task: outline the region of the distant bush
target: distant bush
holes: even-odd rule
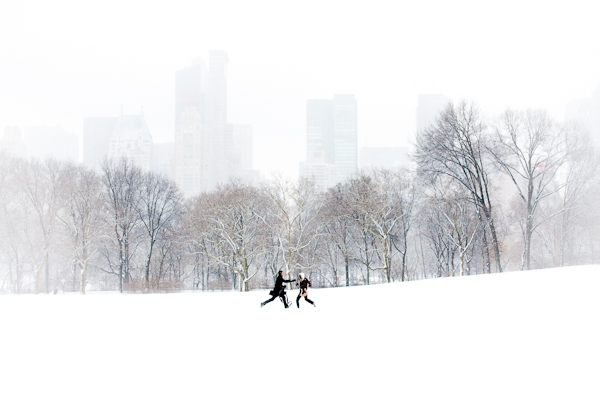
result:
[[[123,285],[123,292],[146,293],[154,293],[173,292],[180,291],[184,289],[184,283],[180,281],[162,281],[157,279],[153,279],[148,281],[142,280],[137,280],[129,282]]]

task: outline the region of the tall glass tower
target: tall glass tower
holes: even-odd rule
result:
[[[307,99],[307,163],[304,167],[303,171],[311,171],[308,165],[314,160],[318,159],[319,163],[334,166],[335,176],[335,183],[341,183],[351,177],[358,169],[357,128],[357,103],[354,95],[346,94],[334,95],[333,100],[319,99]]]

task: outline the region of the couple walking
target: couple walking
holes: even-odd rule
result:
[[[280,297],[286,309],[291,305],[290,304],[287,299],[287,296],[285,290],[285,283],[289,283],[297,281],[295,279],[289,280],[284,279],[283,275],[283,271],[279,271],[276,281],[274,289],[270,292],[271,298],[261,303],[261,307],[274,300],[275,298]],[[299,286],[300,291],[296,300],[297,307],[299,308],[299,302],[302,296],[306,301],[316,307],[315,303],[307,298],[307,289],[312,286],[311,282],[305,277],[303,273],[298,273],[298,281],[295,286]]]

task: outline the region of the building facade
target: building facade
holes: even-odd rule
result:
[[[319,186],[332,184],[327,183],[332,172],[336,175],[333,184],[343,182],[350,178],[358,169],[357,116],[357,102],[354,95],[344,94],[334,96],[332,100],[316,99],[307,99],[307,117],[306,121],[307,137],[307,161],[300,166],[300,176],[316,175],[312,171],[320,171],[318,175],[324,180]]]
[[[82,160],[85,165],[94,168],[99,168],[102,159],[108,155],[110,139],[113,133],[119,117],[86,117],[83,122],[83,155]]]
[[[174,173],[174,155],[175,151],[173,142],[168,143],[153,143],[152,150],[152,165],[151,170],[169,179],[173,179]]]
[[[110,138],[109,143],[108,158],[120,158],[124,157],[132,160],[134,164],[146,171],[151,170],[152,160],[152,149],[153,145],[151,136],[143,114],[137,115],[122,115],[117,120],[114,130]]]
[[[323,151],[314,151],[309,156],[306,162],[300,164],[300,177],[309,178],[314,179],[317,190],[324,191],[331,187],[335,186],[337,177],[335,164],[326,163],[325,154]]]
[[[231,175],[245,183],[252,184],[258,184],[260,181],[260,175],[259,171],[253,169],[253,133],[251,125],[227,124],[230,131],[229,140],[231,140],[232,152],[230,159],[230,165]]]
[[[336,167],[336,180],[338,184],[344,182],[352,176],[358,169],[357,115],[357,104],[354,95],[335,95],[333,99],[334,149],[334,164]]]
[[[314,99],[307,100],[306,119],[307,140],[306,144],[307,148],[307,162],[314,152],[322,152],[325,158],[324,162],[332,165],[335,163],[334,128],[334,119],[333,104],[332,100]]]
[[[220,51],[210,51],[208,69],[201,59],[196,59],[192,66],[176,72],[176,114],[175,153],[174,164],[175,180],[186,195],[193,195],[212,190],[219,184],[225,184],[231,177],[240,175],[240,169],[248,166],[240,166],[240,162],[248,162],[248,155],[244,153],[243,161],[234,143],[234,128],[227,123],[227,66],[229,61],[227,53]],[[250,153],[252,148],[245,147]]]
[[[22,134],[20,128],[16,126],[6,126],[3,135],[0,139],[0,152],[5,152],[13,156],[21,158],[25,158],[27,154],[26,146],[22,139]]]
[[[202,121],[201,115],[195,107],[188,107],[179,115],[175,137],[175,168],[174,173],[176,182],[184,194],[188,195],[200,193],[201,189],[208,186],[208,182],[210,175],[206,158],[202,157],[203,145],[202,147],[205,131]]]

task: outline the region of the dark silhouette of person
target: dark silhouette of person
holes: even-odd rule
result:
[[[280,297],[286,309],[289,307],[285,290],[285,283],[294,282],[296,280],[288,280],[284,279],[283,275],[283,271],[279,270],[274,289],[270,292],[271,298],[261,303],[261,307],[274,300],[275,298]]]
[[[308,287],[312,287],[312,285],[308,278],[305,278],[303,273],[299,273],[298,277],[298,281],[295,286],[299,286],[300,290],[296,300],[297,307],[299,308],[299,304],[301,297],[304,297],[306,301],[316,307],[316,304],[311,300],[307,297],[307,291]]]

